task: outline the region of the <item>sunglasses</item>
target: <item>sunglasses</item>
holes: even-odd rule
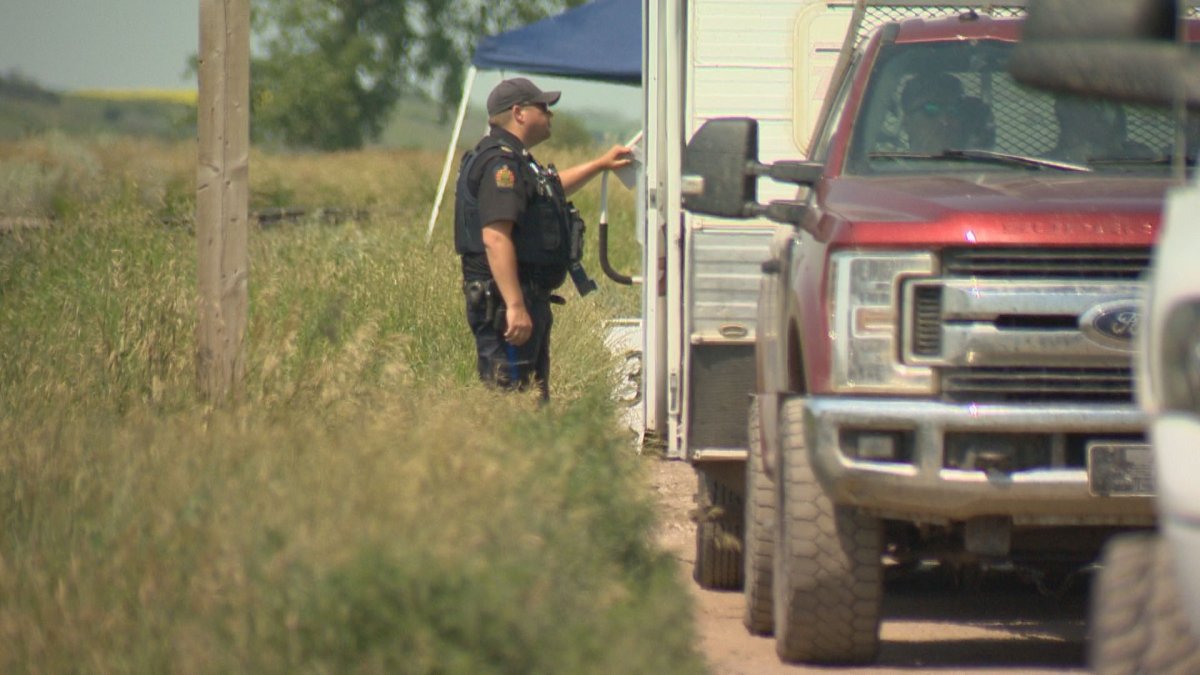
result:
[[[544,114],[550,114],[549,106],[545,103],[539,102],[526,102],[519,105],[522,107],[532,107],[537,108]]]
[[[945,115],[952,116],[959,116],[962,111],[962,107],[958,102],[941,103],[934,101],[928,101],[914,107],[910,112],[915,112],[923,114],[930,117],[936,117]]]

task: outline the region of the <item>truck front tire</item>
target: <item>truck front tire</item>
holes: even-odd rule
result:
[[[1100,675],[1131,675],[1135,673],[1200,673],[1200,645],[1180,604],[1170,546],[1159,536],[1148,532],[1115,537],[1106,547],[1101,570],[1096,581],[1092,604],[1090,654],[1091,670]]]
[[[744,623],[749,632],[756,635],[771,635],[774,625],[772,587],[776,521],[775,491],[773,483],[765,473],[763,449],[760,439],[760,424],[759,405],[756,399],[751,405],[748,417],[748,454],[746,464],[746,487],[744,545],[744,584],[745,608]]]
[[[738,590],[742,587],[743,521],[743,500],[740,492],[731,483],[730,476],[740,477],[741,472],[728,470],[741,467],[716,466],[706,467],[696,465],[698,482],[696,520],[697,524],[694,579],[702,588],[710,590]]]
[[[781,450],[777,480],[779,514],[774,569],[774,623],[777,653],[783,661],[837,664],[862,664],[872,662],[878,652],[880,612],[882,597],[882,528],[880,520],[853,509],[832,503],[815,476],[805,443],[802,398],[788,397],[780,414]]]

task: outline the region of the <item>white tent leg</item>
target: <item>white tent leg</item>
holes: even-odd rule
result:
[[[471,66],[468,71],[453,131],[447,152],[427,230],[426,244],[430,242],[448,181],[451,168],[465,116],[468,102],[477,70],[475,66]]]

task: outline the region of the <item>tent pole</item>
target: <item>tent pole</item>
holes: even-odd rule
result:
[[[440,179],[434,204],[432,210],[427,229],[426,244],[430,242],[446,188],[452,163],[460,134],[464,121],[469,98],[477,72],[476,67],[472,65],[468,71],[456,119]]]

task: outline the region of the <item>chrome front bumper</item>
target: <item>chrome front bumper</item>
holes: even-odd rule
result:
[[[1087,467],[1044,468],[1007,472],[946,468],[945,440],[947,432],[1081,434],[1101,437],[1105,434],[1136,434],[1144,432],[1147,418],[1132,405],[1035,404],[1031,405],[982,405],[865,398],[817,397],[804,400],[806,444],[819,479],[835,503],[857,506],[881,516],[918,522],[939,523],[964,520],[978,516],[1011,516],[1015,525],[1090,525],[1149,526],[1155,521],[1152,497],[1098,497],[1090,494]],[[852,458],[843,446],[844,430],[901,431],[911,436],[911,463],[870,461]]]

